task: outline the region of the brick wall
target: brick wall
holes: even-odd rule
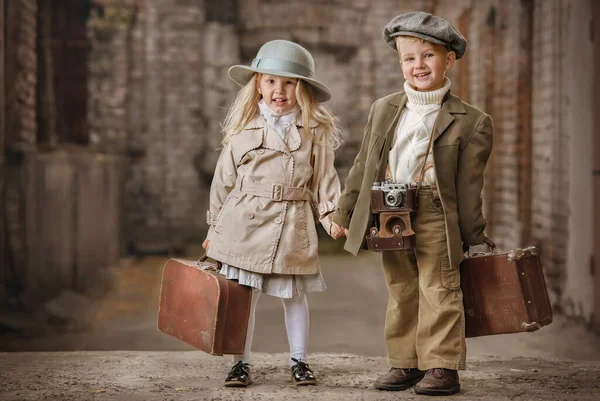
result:
[[[488,232],[502,249],[533,245],[540,247],[553,301],[560,304],[567,266],[569,207],[565,191],[569,190],[569,141],[574,132],[567,130],[560,111],[568,102],[561,84],[569,11],[577,2],[568,0],[534,1],[508,0],[378,1],[376,8],[370,1],[269,1],[265,0],[229,1],[224,3],[149,0],[142,2],[131,32],[128,96],[128,148],[131,158],[127,182],[126,213],[128,238],[135,243],[152,242],[183,243],[189,237],[201,238],[204,230],[203,216],[220,140],[219,124],[237,88],[226,76],[229,65],[250,62],[263,42],[275,39],[295,40],[309,49],[315,58],[318,78],[330,87],[334,95],[328,105],[340,118],[346,133],[346,144],[337,151],[337,164],[341,177],[345,177],[359,146],[368,109],[375,99],[401,89],[403,80],[396,56],[381,40],[381,30],[391,17],[403,12],[418,9],[432,11],[464,29],[469,43],[467,54],[450,74],[454,92],[462,95],[466,101],[491,114],[495,123],[495,150],[486,175],[484,210],[489,221]],[[531,10],[533,19],[525,19]]]
[[[563,270],[564,280],[560,281],[561,306],[566,314],[589,322],[594,311],[594,289],[600,295],[600,284],[594,288],[594,274],[590,266],[594,249],[593,236],[594,227],[593,216],[599,198],[593,195],[593,177],[591,173],[594,168],[594,137],[599,135],[594,132],[594,118],[598,111],[597,99],[598,95],[592,84],[599,71],[598,63],[594,59],[594,42],[599,40],[597,28],[593,41],[591,35],[592,2],[583,2],[571,0],[561,6],[561,24],[564,28],[561,33],[560,50],[561,74],[556,80],[560,86],[562,114],[560,128],[562,133],[559,152],[563,163],[567,166],[567,172],[559,174],[561,185],[554,190],[561,203],[554,207],[562,207],[560,225],[567,218],[566,226],[559,232],[567,237],[560,239],[560,247],[564,249],[562,257],[567,259]],[[600,316],[600,304],[596,304],[596,316]],[[572,62],[583,55],[583,61],[576,63]],[[600,275],[597,269],[595,274]]]
[[[532,233],[535,243],[542,251],[542,262],[545,268],[552,295],[556,298],[561,297],[561,285],[564,277],[566,257],[566,245],[568,237],[567,222],[569,211],[565,196],[568,192],[568,184],[566,175],[568,148],[567,137],[564,132],[561,115],[565,100],[561,92],[561,34],[566,30],[562,5],[564,1],[535,1],[533,69],[534,82],[533,91],[533,170]]]
[[[36,98],[37,68],[36,49],[37,27],[36,23],[37,13],[37,2],[33,0],[20,0],[7,3],[5,55],[5,70],[4,83],[6,98],[5,142],[6,156],[6,175],[4,183],[6,193],[4,200],[6,204],[6,216],[7,245],[10,263],[0,265],[0,281],[16,290],[19,286],[24,285],[28,267],[28,253],[32,250],[27,246],[32,246],[30,235],[34,223],[29,199],[32,193],[31,171],[36,145]]]
[[[6,61],[7,123],[6,131],[7,135],[6,140],[9,146],[16,146],[17,143],[30,148],[35,146],[36,138],[36,99],[35,88],[37,77],[36,41],[37,37],[36,21],[37,15],[37,0],[17,0],[8,4],[7,26]]]
[[[148,251],[181,246],[189,237],[199,237],[198,232],[203,225],[204,194],[210,182],[206,182],[206,174],[200,175],[197,168],[199,154],[206,148],[208,120],[203,102],[204,58],[204,13],[203,2],[173,1],[147,1],[142,4],[132,28],[130,73],[131,81],[128,103],[130,107],[128,149],[131,157],[126,185],[125,206],[125,230],[129,243],[141,250]]]
[[[519,21],[520,10],[520,0],[498,2],[496,9],[495,37],[493,45],[495,69],[493,75],[487,75],[486,79],[494,80],[493,108],[495,125],[494,154],[492,164],[494,179],[494,187],[488,194],[493,200],[494,204],[493,213],[489,216],[494,238],[504,250],[521,246],[521,227],[518,213],[519,209],[519,199],[517,145],[519,133],[517,129],[517,122],[519,87],[519,63],[515,63],[514,58],[519,52],[519,37],[521,26],[514,21]]]
[[[3,167],[2,215],[0,219],[7,230],[7,254],[0,265],[0,284],[6,292],[0,290],[0,303],[4,302],[8,296],[31,307],[68,288],[83,291],[95,290],[100,283],[98,279],[106,267],[117,262],[121,254],[119,233],[121,164],[120,156],[110,156],[88,149],[71,145],[58,145],[53,141],[42,139],[36,123],[39,114],[38,99],[43,99],[39,104],[56,112],[58,105],[47,94],[38,81],[38,66],[44,77],[52,76],[53,68],[60,63],[48,64],[52,58],[40,56],[38,34],[42,25],[47,29],[51,20],[50,14],[38,9],[36,0],[17,0],[6,3],[5,73],[2,78],[7,97],[5,136],[6,162]],[[112,122],[111,114],[102,109],[102,124],[109,127]],[[68,121],[85,128],[85,120]],[[74,67],[86,71],[87,65],[74,63]],[[105,88],[100,84],[95,92],[99,94]],[[123,131],[114,133],[115,137],[123,137]],[[64,37],[54,37],[59,41],[69,41]],[[95,63],[96,68],[103,63]]]
[[[88,100],[88,111],[87,120],[89,128],[90,146],[96,150],[109,153],[122,153],[126,148],[128,135],[127,102],[129,79],[130,50],[129,46],[130,36],[130,29],[135,13],[135,8],[107,6],[101,16],[96,8],[88,20],[88,38],[93,44],[93,50],[89,55]]]

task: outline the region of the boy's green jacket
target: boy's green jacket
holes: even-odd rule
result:
[[[486,163],[491,153],[493,142],[493,127],[491,117],[463,101],[452,93],[448,93],[437,117],[434,134],[433,157],[438,189],[444,210],[450,263],[457,267],[463,259],[462,243],[469,245],[481,244],[485,239],[484,231],[486,224],[482,211],[482,192]],[[361,148],[350,171],[333,220],[341,226],[350,229],[343,249],[355,255],[364,244],[366,234],[372,223],[372,215],[370,207],[370,189],[377,176],[378,163],[384,152],[390,150],[399,116],[407,101],[405,92],[399,92],[374,101],[370,111]]]

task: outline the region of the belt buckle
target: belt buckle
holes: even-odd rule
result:
[[[271,195],[271,199],[275,201],[282,201],[283,191],[283,185],[279,184],[272,184]]]

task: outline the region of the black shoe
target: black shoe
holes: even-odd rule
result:
[[[226,379],[224,385],[227,387],[246,387],[253,383],[252,382],[250,371],[250,367],[248,363],[244,363],[243,361],[239,361],[233,366]]]
[[[303,361],[291,358],[292,361],[297,363],[291,367],[292,378],[296,386],[312,385],[316,385],[317,381],[313,373],[308,364]]]

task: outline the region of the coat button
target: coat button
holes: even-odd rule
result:
[[[276,224],[281,224],[282,221],[280,217],[276,217],[274,221]]]
[[[248,219],[252,219],[254,218],[254,214],[252,212],[248,212],[247,211],[246,216]]]
[[[265,150],[263,149],[258,149],[257,152],[259,154],[264,154],[265,152]]]

